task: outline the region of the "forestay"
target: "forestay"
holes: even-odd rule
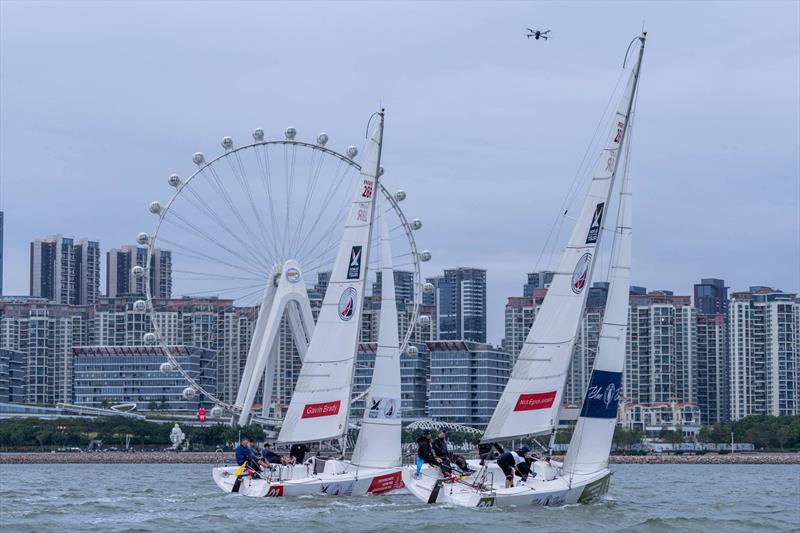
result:
[[[558,421],[558,415],[575,338],[591,280],[598,246],[603,237],[603,228],[618,163],[619,150],[625,131],[636,80],[637,65],[631,73],[626,89],[617,110],[608,139],[595,169],[589,189],[576,223],[540,310],[537,314],[505,389],[484,435],[484,441],[495,441],[526,435],[541,435],[551,433]]]
[[[316,325],[293,395],[278,438],[279,443],[288,443],[327,440],[339,438],[346,432],[350,395],[366,279],[369,247],[377,186],[377,171],[379,167],[384,119],[381,113],[377,130],[365,147],[359,183],[347,217],[342,238]]]
[[[401,465],[401,397],[400,356],[394,276],[388,226],[385,215],[381,220],[381,307],[378,340],[371,385],[367,397],[361,428],[353,453],[351,463],[364,467],[386,468]]]

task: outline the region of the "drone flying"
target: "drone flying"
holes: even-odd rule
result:
[[[527,37],[529,39],[532,37],[536,39],[536,40],[543,39],[547,40],[549,38],[548,35],[550,32],[550,30],[542,31],[538,30],[534,30],[530,28],[526,28],[528,32]]]

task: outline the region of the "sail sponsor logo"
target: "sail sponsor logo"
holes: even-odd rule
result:
[[[594,212],[585,243],[588,244],[596,244],[600,233],[604,210],[604,202],[602,202],[597,204],[596,208]]]
[[[624,122],[620,121],[619,121],[617,125],[617,129],[616,134],[613,142],[618,145],[621,141],[623,136],[624,130]]]
[[[580,294],[583,290],[587,282],[589,266],[591,265],[592,253],[584,253],[578,261],[572,274],[571,287],[572,291],[576,294]]]
[[[368,222],[369,210],[368,205],[361,204],[358,208],[357,216],[357,220],[361,222]]]
[[[366,492],[374,495],[383,494],[395,490],[404,488],[401,472],[400,471],[392,473],[374,477],[369,486]]]
[[[301,274],[299,269],[292,267],[286,270],[286,275],[287,281],[291,283],[298,283],[301,279]]]
[[[556,391],[551,391],[549,392],[541,393],[521,394],[515,406],[514,411],[524,411],[544,409],[550,408],[553,404],[556,396]]]
[[[373,180],[365,179],[363,183],[363,188],[361,196],[368,199],[372,197],[373,191]]]
[[[581,411],[580,416],[584,417],[609,419],[617,416],[618,405],[621,395],[621,389],[622,373],[597,370],[593,370],[584,402]]]
[[[341,403],[340,399],[335,401],[312,404],[306,404],[303,411],[301,418],[315,418],[335,415],[339,413]]]
[[[284,487],[281,485],[271,485],[264,497],[280,497],[284,496]]]
[[[332,496],[352,496],[355,481],[345,481],[343,482],[335,482],[321,485],[321,493]]]
[[[362,259],[362,246],[358,245],[352,247],[348,264],[347,277],[348,280],[354,280],[360,278]]]
[[[338,306],[338,313],[341,320],[346,322],[352,319],[355,313],[356,302],[357,298],[357,293],[356,289],[352,287],[348,287],[343,292],[340,298]]]
[[[395,419],[399,418],[399,410],[397,407],[399,403],[398,399],[394,398],[372,397],[370,400],[370,407],[367,416],[371,419]]]

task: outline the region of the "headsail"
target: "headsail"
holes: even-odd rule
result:
[[[360,179],[345,225],[343,235],[317,322],[293,395],[278,438],[281,443],[304,442],[337,439],[346,433],[351,389],[366,280],[369,248],[377,187],[377,177],[380,160],[383,131],[383,115],[381,111],[377,129],[365,148]]]
[[[558,422],[558,414],[574,343],[592,276],[598,246],[603,236],[604,225],[618,165],[619,150],[625,135],[638,77],[639,65],[638,61],[630,74],[628,83],[617,110],[608,139],[595,169],[589,189],[577,221],[541,308],[537,315],[502,396],[484,435],[484,441],[495,441],[527,435],[542,435],[551,433]]]
[[[570,475],[596,472],[606,467],[615,428],[626,350],[632,238],[632,197],[628,159],[630,147],[629,135],[625,137],[625,164],[620,193],[620,202],[612,256],[608,296],[594,365],[578,421],[569,446],[564,465],[564,471]],[[642,37],[639,58],[640,63],[645,41]]]
[[[401,397],[400,356],[394,276],[388,226],[385,216],[381,216],[381,308],[377,347],[371,385],[366,400],[366,405],[359,435],[353,453],[351,462],[358,466],[379,468],[399,466],[402,460],[401,441]]]

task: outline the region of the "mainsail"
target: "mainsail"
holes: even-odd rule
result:
[[[373,219],[383,132],[383,114],[380,112],[380,120],[376,131],[365,147],[359,183],[345,225],[343,235],[313,335],[286,415],[278,439],[280,443],[304,442],[337,439],[346,433],[353,373],[366,281],[368,254]]]
[[[638,78],[641,55],[630,74],[629,80],[615,116],[610,133],[597,165],[579,216],[544,301],[520,353],[510,378],[483,437],[483,441],[495,441],[527,435],[542,435],[551,433],[558,422],[558,414],[574,343],[592,276],[598,248],[603,236],[605,222],[618,165],[620,147],[625,136]]]
[[[401,399],[400,356],[394,276],[388,226],[385,215],[381,219],[381,306],[379,332],[371,385],[366,400],[366,405],[359,435],[350,461],[357,466],[383,468],[401,465]]]

